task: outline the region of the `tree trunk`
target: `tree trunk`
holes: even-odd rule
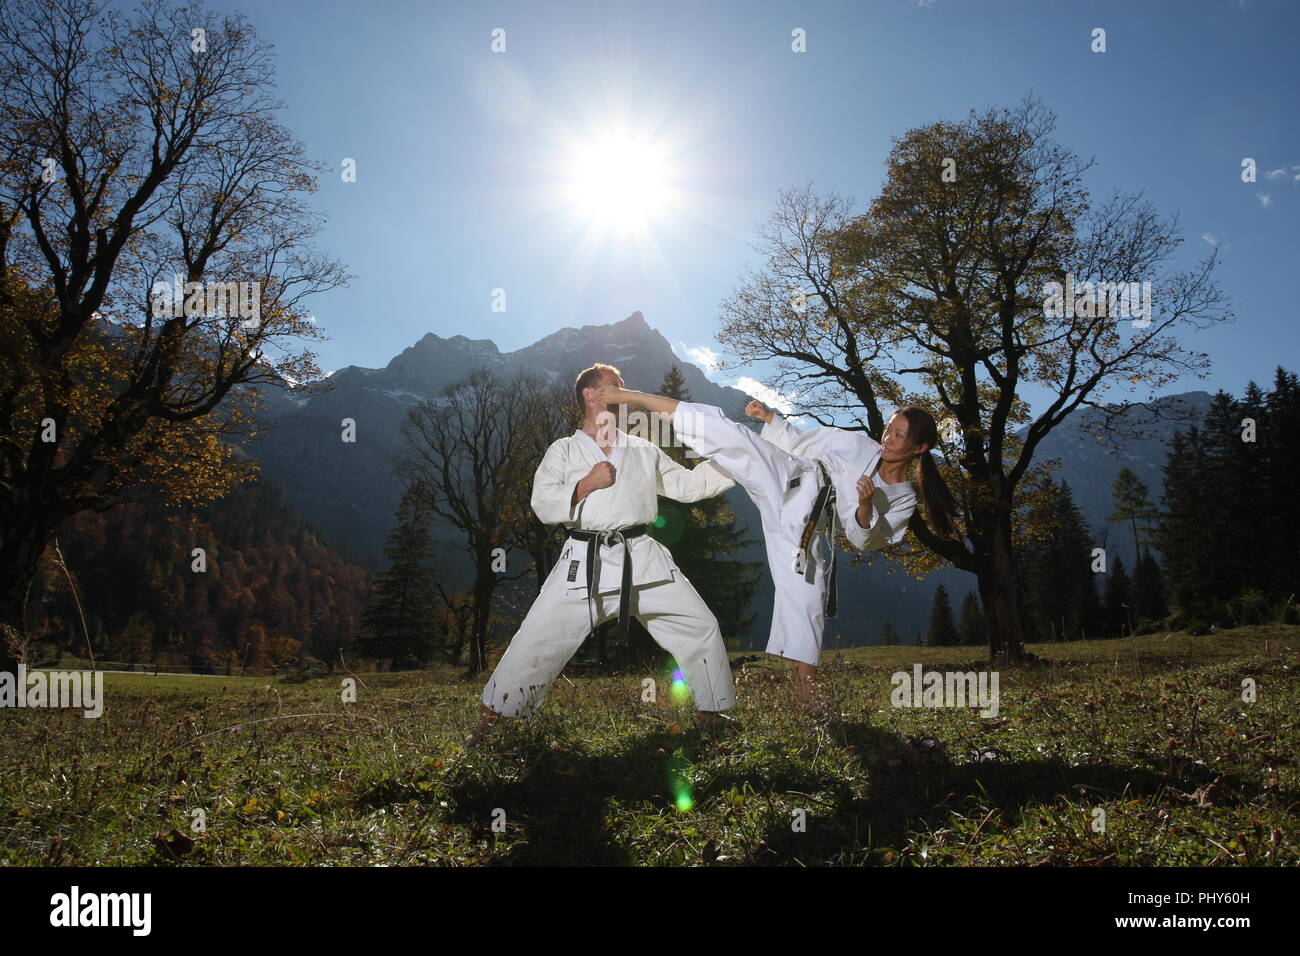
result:
[[[1001,666],[1023,663],[1032,657],[1024,649],[1024,632],[1015,580],[1012,556],[1010,508],[993,508],[979,517],[980,536],[985,546],[985,557],[977,574],[979,590],[985,613],[988,631],[990,663]]]
[[[492,597],[497,583],[497,573],[493,570],[491,552],[480,556],[477,563],[474,586],[473,629],[471,639],[471,657],[469,669],[469,676],[477,676],[486,669],[486,645]]]
[[[26,612],[30,587],[36,576],[49,532],[31,521],[21,521],[17,526],[5,529],[3,543],[0,547],[0,623],[7,627],[0,630],[0,671],[15,673],[19,662],[27,658]]]

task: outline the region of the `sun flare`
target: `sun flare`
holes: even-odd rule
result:
[[[674,210],[674,193],[671,163],[663,147],[647,137],[621,133],[607,133],[571,148],[566,167],[568,171],[566,198],[576,215],[590,225],[613,231],[642,229],[667,216]]]

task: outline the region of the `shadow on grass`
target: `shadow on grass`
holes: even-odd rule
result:
[[[846,794],[829,814],[810,804],[806,832],[796,834],[788,824],[770,827],[764,834],[765,846],[746,863],[757,865],[779,865],[795,862],[810,866],[844,859],[848,854],[864,862],[884,862],[884,851],[903,849],[913,834],[950,825],[952,810],[968,816],[978,808],[996,809],[1005,827],[1017,828],[1029,814],[1062,798],[1081,808],[1121,797],[1157,796],[1167,789],[1188,794],[1219,781],[1213,792],[1215,806],[1238,806],[1258,795],[1232,774],[1222,777],[1204,766],[1184,761],[1172,775],[1103,763],[1074,766],[1058,759],[973,761],[955,762],[940,750],[920,751],[912,742],[868,724],[837,721],[834,735],[863,755],[860,763],[871,782],[865,799]],[[1295,795],[1279,794],[1283,805]]]
[[[1050,805],[1063,798],[1078,808],[1116,799],[1158,795],[1167,787],[1187,794],[1213,783],[1219,775],[1202,765],[1184,763],[1168,774],[1105,763],[1073,766],[1056,758],[975,762],[937,750],[921,751],[912,741],[863,722],[835,721],[830,728],[835,739],[856,754],[859,771],[869,782],[865,796],[858,796],[846,780],[824,778],[796,756],[757,763],[712,767],[694,794],[696,810],[706,812],[710,799],[737,788],[760,797],[782,795],[782,806],[801,806],[800,797],[809,794],[807,832],[795,832],[780,810],[736,863],[748,865],[819,865],[848,862],[881,863],[887,851],[902,851],[916,834],[951,825],[953,810],[968,817],[995,808],[1003,826],[1015,828],[1040,804]],[[693,731],[681,735],[662,730],[624,739],[624,748],[593,755],[570,739],[530,735],[496,743],[477,761],[438,778],[438,795],[450,798],[444,820],[469,832],[475,840],[497,841],[491,829],[494,816],[504,810],[511,837],[491,855],[492,865],[639,865],[655,861],[639,857],[607,823],[611,802],[645,816],[647,826],[655,826],[652,807],[662,807],[671,823],[676,796],[673,780],[674,753],[706,760],[713,745]],[[411,798],[431,803],[435,795],[415,788],[419,783],[371,790],[363,800],[371,806]],[[1213,796],[1216,806],[1238,805],[1257,795],[1230,775],[1219,781]]]
[[[471,828],[476,837],[492,838],[490,823],[498,809],[504,811],[511,830],[518,834],[504,851],[493,856],[493,865],[635,865],[643,863],[614,839],[605,820],[611,800],[626,805],[656,804],[671,812],[676,798],[673,786],[674,754],[698,755],[707,744],[697,733],[677,734],[661,731],[628,739],[628,746],[614,752],[594,755],[573,746],[572,741],[560,740],[549,746],[527,745],[514,757],[522,761],[522,775],[512,779],[488,779],[466,771],[454,772],[442,781],[455,800],[447,821]],[[491,759],[511,760],[497,751]]]

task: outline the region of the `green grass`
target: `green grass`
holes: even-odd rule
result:
[[[461,743],[476,721],[482,680],[465,681],[453,670],[360,676],[355,704],[340,701],[340,676],[296,683],[281,679],[107,675],[104,717],[87,721],[78,711],[0,710],[0,863],[45,865],[476,864],[783,865],[851,864],[1294,865],[1300,861],[1296,651],[1300,627],[1247,627],[1210,636],[1152,635],[1134,640],[1034,645],[1044,665],[1001,672],[1000,715],[986,720],[973,709],[896,709],[890,706],[891,674],[920,661],[927,669],[979,669],[983,654],[963,648],[868,648],[828,653],[819,674],[831,717],[818,723],[793,711],[787,667],[769,658],[737,666],[737,724],[716,740],[700,736],[660,675],[660,704],[641,702],[641,675],[561,679],[533,720],[503,723],[484,746],[467,754]],[[1240,687],[1247,676],[1257,684],[1258,700],[1243,704]],[[190,828],[195,809],[207,815],[203,832]],[[1105,811],[1105,832],[1092,829],[1097,809]],[[942,743],[929,749],[915,743],[926,736]]]

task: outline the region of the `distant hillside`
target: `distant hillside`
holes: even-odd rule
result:
[[[1107,527],[1106,519],[1113,511],[1112,489],[1119,470],[1128,467],[1148,488],[1151,499],[1158,507],[1163,485],[1162,469],[1166,459],[1165,445],[1176,429],[1186,430],[1188,423],[1176,417],[1189,410],[1197,421],[1210,404],[1212,396],[1201,390],[1158,398],[1151,406],[1161,417],[1155,417],[1145,409],[1135,407],[1125,418],[1136,428],[1149,418],[1151,423],[1140,427],[1141,437],[1123,440],[1118,450],[1099,437],[1101,414],[1094,409],[1084,409],[1065,421],[1044,439],[1035,456],[1036,460],[1054,458],[1062,462],[1056,477],[1069,483],[1075,500],[1099,540],[1107,540],[1108,551],[1119,554],[1130,568],[1134,565],[1131,538],[1114,526]]]
[[[127,662],[154,662],[210,672],[257,672],[308,657],[337,663],[340,648],[347,650],[355,641],[366,590],[366,572],[339,554],[296,514],[279,489],[264,481],[238,487],[224,499],[191,515],[137,504],[122,506],[103,513],[85,512],[74,517],[59,531],[59,545],[78,588],[96,658]],[[84,657],[85,641],[66,580],[53,562],[47,560],[31,596],[30,625],[38,641]],[[201,546],[206,553],[206,572],[193,571],[191,551]]]

